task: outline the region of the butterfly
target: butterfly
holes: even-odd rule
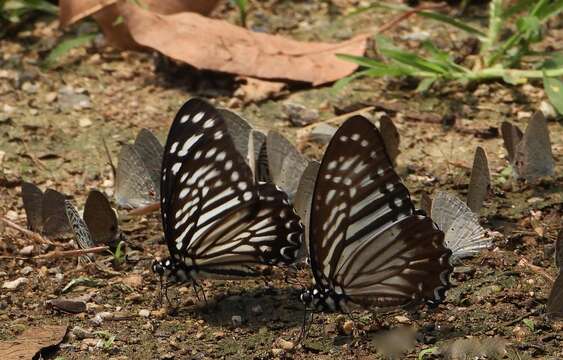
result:
[[[256,182],[250,168],[235,146],[223,117],[213,106],[202,100],[193,98],[186,102],[175,116],[167,137],[161,173],[161,211],[164,235],[170,254],[168,259],[153,263],[153,271],[171,282],[191,282],[196,286],[198,277],[238,279],[257,275],[255,264],[277,265],[294,263],[302,240],[303,227],[284,193],[273,185],[268,183]]]
[[[474,157],[468,190],[467,200],[467,204],[474,214],[478,214],[489,191],[491,183],[487,157],[486,153],[482,147],[477,146]]]
[[[304,260],[308,259],[309,235],[308,231],[309,227],[310,212],[313,194],[315,183],[320,166],[319,162],[313,160],[309,162],[302,174],[298,186],[294,202],[295,210],[301,219],[305,229],[304,233],[303,242],[298,258]]]
[[[517,178],[522,178],[528,181],[532,181],[540,177],[553,175],[555,163],[552,152],[547,122],[542,112],[538,111],[529,119],[527,128],[523,134],[517,126],[505,121],[501,125],[501,131],[503,138],[505,147],[508,153],[508,158],[512,166]]]
[[[117,247],[118,242],[122,240],[122,236],[119,231],[117,215],[111,206],[106,196],[98,190],[91,190],[87,198],[82,218],[77,209],[69,200],[65,200],[65,207],[66,215],[71,226],[78,246],[82,249],[86,249],[98,246],[106,245],[114,249]],[[92,260],[94,256],[88,255],[88,259]]]
[[[160,195],[159,183],[160,179],[160,168],[162,160],[163,148],[159,141],[152,132],[146,129],[141,129],[133,145],[125,145],[121,148],[118,165],[116,173],[116,185],[115,196],[117,204],[122,207],[133,208],[140,208],[159,201]]]
[[[487,235],[486,231],[479,223],[477,215],[462,201],[454,195],[443,191],[439,191],[431,203],[431,208],[430,215],[437,225],[445,234],[444,240],[446,247],[452,251],[452,255],[450,259],[451,263],[457,263],[460,259],[477,255],[482,250],[488,248],[492,245],[492,241]]]
[[[230,136],[234,143],[236,149],[245,159],[249,165],[256,179],[260,181],[270,181],[265,152],[266,135],[262,132],[253,128],[249,122],[237,114],[227,109],[219,108],[217,110],[224,120]]]
[[[52,189],[47,189],[44,194],[35,184],[23,181],[21,186],[23,203],[27,218],[28,228],[33,231],[38,232],[51,237],[66,233],[70,230],[70,226],[65,214],[65,208],[64,206],[65,196],[59,192]]]
[[[444,235],[430,218],[415,211],[409,192],[393,169],[391,161],[386,152],[383,139],[374,125],[362,116],[354,116],[346,121],[337,131],[327,147],[316,178],[309,217],[309,253],[314,281],[313,288],[301,293],[301,301],[312,310],[349,312],[349,304],[383,307],[405,305],[413,302],[424,301],[437,302],[442,300],[449,285],[448,277],[452,270],[448,260],[451,252],[443,244]]]
[[[386,151],[391,160],[395,167],[397,158],[400,153],[399,147],[400,143],[400,135],[397,129],[392,120],[389,116],[385,115],[380,118],[379,123],[379,130],[383,139]]]
[[[267,159],[269,172],[272,182],[278,186],[288,194],[290,201],[293,201],[298,187],[301,176],[309,164],[309,160],[287,139],[282,135],[275,131],[269,131],[267,135],[266,144]]]
[[[547,313],[550,318],[559,320],[563,319],[563,229],[560,229],[558,235],[556,242],[555,250],[555,255],[556,265],[559,269],[559,272],[553,286],[548,299],[547,306]]]

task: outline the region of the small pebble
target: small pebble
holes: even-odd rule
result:
[[[32,255],[33,249],[34,251],[34,246],[32,245],[28,245],[30,246],[25,246],[24,248],[20,249],[19,254],[23,256],[28,256]]]
[[[292,350],[295,346],[295,344],[293,342],[285,340],[281,338],[279,338],[277,342],[277,344],[279,347],[280,348],[287,351]]]
[[[34,84],[30,82],[24,82],[22,86],[22,90],[25,92],[29,94],[33,94],[37,92],[38,88],[37,84]]]
[[[395,316],[395,320],[400,323],[402,324],[406,324],[410,323],[410,319],[408,317],[401,315],[397,315],[399,316]]]
[[[139,316],[147,318],[150,316],[150,311],[146,309],[141,309],[143,310],[140,310],[138,314],[139,314]]]
[[[232,324],[234,327],[238,327],[242,325],[242,317],[239,315],[233,315],[231,319]]]
[[[56,100],[58,95],[57,94],[56,92],[50,92],[45,95],[45,100],[47,103],[51,103]]]
[[[557,117],[557,112],[553,106],[550,102],[543,100],[540,104],[539,109],[543,114],[546,119],[553,119]]]
[[[92,120],[86,117],[84,117],[79,119],[79,126],[82,127],[88,127],[92,125]]]
[[[23,276],[12,281],[7,281],[2,285],[2,289],[3,288],[11,290],[14,290],[21,286],[21,285],[26,284],[29,280]]]
[[[283,350],[278,348],[273,348],[272,351],[272,355],[277,356],[281,355],[283,352]]]
[[[345,335],[351,335],[354,329],[354,322],[351,320],[346,320],[342,326],[342,330]]]
[[[72,330],[72,335],[73,333],[75,337],[80,340],[87,338],[92,338],[94,337],[93,333],[86,330],[78,326],[75,326]]]
[[[221,331],[219,331],[214,333],[213,334],[213,335],[216,339],[220,339],[224,337],[225,335],[225,333]]]
[[[33,270],[34,269],[30,266],[28,266],[24,267],[24,268],[20,270],[20,272],[22,275],[26,275],[30,274]]]
[[[299,104],[291,103],[286,103],[283,105],[284,111],[293,125],[298,126],[305,126],[310,124],[314,122],[319,119],[319,114],[317,110],[308,108],[303,105]]]

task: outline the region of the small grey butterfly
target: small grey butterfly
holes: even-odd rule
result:
[[[120,151],[116,177],[116,185],[115,196],[117,204],[121,207],[132,208],[139,208],[159,201],[160,197],[160,190],[159,186],[160,176],[160,165],[162,161],[163,147],[156,137],[148,129],[142,129],[139,133],[133,145],[124,145]]]
[[[505,146],[508,153],[508,157],[516,177],[532,181],[538,178],[546,176],[552,176],[554,173],[555,162],[553,157],[547,122],[542,112],[538,110],[530,119],[524,134],[514,125],[504,121],[501,128]]]
[[[312,160],[309,163],[301,176],[294,200],[294,206],[297,214],[300,218],[303,224],[305,230],[304,235],[304,240],[297,259],[304,259],[308,258],[309,234],[309,226],[311,206],[313,195],[314,187],[320,166],[319,162]]]
[[[52,237],[66,233],[70,230],[70,226],[65,214],[65,205],[64,207],[65,196],[59,192],[52,189],[47,189],[44,194],[35,184],[23,181],[21,186],[23,203],[27,218],[28,228],[33,231],[41,233],[47,236]]]
[[[430,215],[437,225],[445,234],[445,245],[452,251],[451,262],[454,263],[459,262],[460,259],[477,255],[482,250],[488,248],[492,245],[492,240],[488,237],[484,228],[479,224],[477,216],[472,212],[470,208],[457,197],[447,192],[439,191],[432,202],[431,211]]]
[[[482,147],[478,146],[475,153],[468,190],[467,199],[467,205],[475,214],[479,214],[485,199],[489,191],[491,183],[487,157],[486,153]]]

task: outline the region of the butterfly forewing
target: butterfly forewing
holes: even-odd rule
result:
[[[43,193],[37,186],[33,184],[28,182],[22,181],[21,189],[22,193],[23,205],[26,213],[27,219],[28,228],[33,231],[38,232],[42,231],[43,224],[42,215],[43,197]]]
[[[516,148],[518,144],[521,140],[523,136],[523,134],[520,129],[516,126],[507,121],[503,121],[501,125],[501,132],[503,139],[504,145],[506,149],[508,154],[508,159],[512,164],[515,158]]]
[[[399,154],[400,136],[398,131],[391,118],[387,116],[383,116],[379,121],[380,125],[379,129],[386,148],[387,153],[391,160],[393,165],[396,165],[396,160]]]
[[[235,147],[222,118],[213,107],[198,99],[192,99],[187,102],[178,113],[171,127],[166,144],[162,170],[161,207],[165,235],[172,256],[196,258],[203,271],[229,273],[236,276],[247,274],[246,263],[273,262],[284,261],[283,256],[291,253],[283,248],[292,246],[293,236],[285,233],[283,227],[289,230],[301,229],[298,219],[287,200],[279,197],[284,194],[275,189],[256,187],[251,170]],[[278,242],[270,251],[268,245],[274,240]],[[256,223],[261,216],[265,218]],[[278,255],[274,249],[280,250]],[[294,220],[297,225],[291,225]]]
[[[115,198],[118,205],[122,207],[138,208],[158,201],[157,195],[159,191],[158,187],[150,176],[150,172],[142,157],[134,145],[124,145],[121,150],[119,156],[119,161],[117,170]]]
[[[516,147],[514,163],[515,170],[518,176],[530,181],[540,177],[553,175],[555,165],[550,142],[549,131],[546,120],[542,112],[538,110],[529,121],[523,137]]]
[[[159,199],[159,189],[158,185],[160,181],[160,171],[162,162],[163,150],[163,146],[153,133],[147,129],[142,128],[140,131],[135,141],[134,146],[144,163],[156,191],[154,198]]]
[[[299,184],[300,177],[308,164],[308,160],[282,135],[274,131],[269,131],[267,136],[266,145],[269,170],[273,182],[284,190],[292,201]]]
[[[547,313],[550,318],[559,320],[563,319],[563,251],[563,229],[560,229],[558,235],[556,242],[555,250],[556,250],[555,256],[556,264],[559,269],[559,273],[554,283],[549,296],[547,304]]]
[[[356,115],[343,124],[332,139],[326,151],[317,176],[310,217],[310,239],[309,250],[315,282],[343,291],[355,302],[370,303],[382,306],[404,304],[416,299],[440,299],[439,290],[445,288],[450,267],[447,260],[449,252],[443,245],[443,234],[429,218],[414,214],[414,208],[408,192],[393,169],[382,139],[376,128],[367,119]]]
[[[118,222],[117,217],[108,200],[104,194],[96,190],[91,190],[87,198],[85,205],[83,217],[88,229],[95,244],[100,245],[107,245],[112,244],[116,239],[118,232]]]
[[[478,214],[488,193],[490,186],[490,175],[486,153],[485,153],[484,149],[478,146],[475,153],[468,191],[467,202],[468,207],[476,214]]]
[[[55,236],[59,234],[65,233],[70,229],[70,225],[65,213],[65,196],[59,192],[52,189],[47,189],[44,194],[43,199],[42,213],[43,223],[43,233],[48,236]]]
[[[316,161],[310,161],[302,175],[297,189],[294,201],[295,210],[302,220],[305,229],[303,245],[300,257],[301,258],[308,256],[309,236],[309,228],[311,204],[314,190],[315,183],[320,166],[320,163]]]

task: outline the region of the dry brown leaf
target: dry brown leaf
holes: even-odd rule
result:
[[[60,26],[64,27],[82,19],[116,3],[119,0],[59,0],[59,16]],[[141,3],[153,12],[164,14],[172,14],[180,12],[191,11],[206,15],[210,13],[216,6],[220,0],[143,0]],[[116,17],[112,20],[115,21]]]
[[[268,79],[284,79],[308,82],[317,85],[334,81],[350,74],[357,68],[356,64],[338,59],[335,54],[341,53],[359,56],[365,52],[368,35],[361,35],[345,42],[333,44],[295,41],[281,36],[253,32],[220,20],[207,18],[198,14],[187,12],[170,15],[157,14],[125,2],[118,5],[133,39],[139,44],[156,50],[174,59],[188,63],[197,68]]]
[[[142,47],[137,44],[131,36],[127,27],[123,22],[117,22],[120,15],[117,6],[118,0],[60,0],[60,12],[59,19],[61,27],[67,26],[88,16],[92,15],[102,30],[107,41],[115,47],[122,49],[140,50]],[[142,4],[152,12],[163,14],[171,14],[182,12],[194,11],[205,15],[210,13],[221,0],[143,0]]]
[[[240,77],[237,79],[243,82],[235,92],[235,96],[247,103],[262,101],[279,95],[281,91],[285,88],[286,84],[282,82],[269,81],[248,77]]]
[[[40,351],[45,348],[58,345],[63,339],[67,331],[67,326],[55,325],[48,325],[41,327],[33,327],[26,330],[14,340],[0,342],[0,359],[7,360],[14,360],[18,359],[25,360],[31,359]]]

